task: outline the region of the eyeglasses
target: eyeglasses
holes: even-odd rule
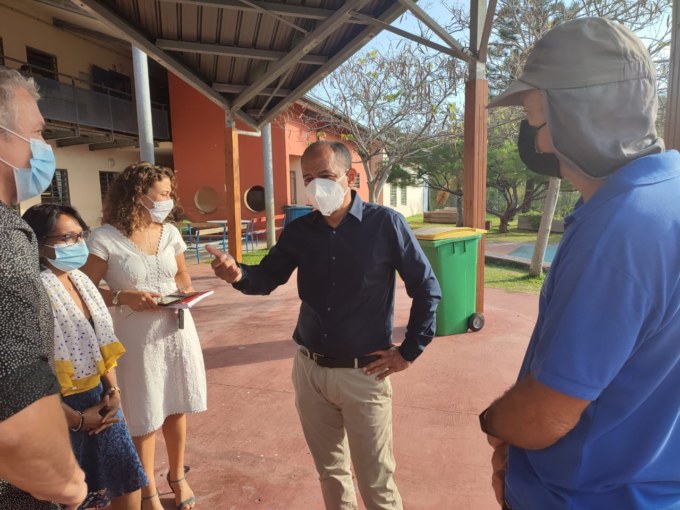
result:
[[[47,236],[48,239],[58,239],[62,243],[68,246],[78,244],[81,240],[86,241],[90,237],[91,231],[88,229],[78,233],[72,233],[61,236]]]

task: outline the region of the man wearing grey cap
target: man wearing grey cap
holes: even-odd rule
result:
[[[583,202],[565,221],[566,231],[540,295],[538,319],[516,384],[480,415],[480,425],[494,448],[492,484],[500,505],[515,510],[606,509],[680,509],[680,316],[680,154],[666,150],[655,129],[657,98],[654,66],[642,42],[625,27],[601,18],[572,20],[553,29],[537,42],[519,79],[491,103],[489,107],[523,105],[527,118],[521,125],[518,147],[523,161],[533,172],[565,178],[582,194]]]

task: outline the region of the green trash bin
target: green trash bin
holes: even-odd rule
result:
[[[477,261],[479,241],[485,230],[470,228],[456,228],[449,226],[445,227],[427,227],[415,230],[416,237],[429,260],[442,289],[442,298],[437,311],[436,328],[435,336],[443,336],[467,332],[468,330],[479,331],[484,326],[484,316],[476,312]]]

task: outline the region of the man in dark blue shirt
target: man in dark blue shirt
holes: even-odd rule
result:
[[[328,509],[357,509],[347,453],[349,449],[363,501],[368,509],[402,509],[401,498],[393,479],[395,465],[392,450],[390,374],[408,368],[430,342],[434,334],[435,314],[441,291],[430,266],[411,230],[399,213],[381,206],[364,202],[349,186],[356,178],[348,149],[340,142],[317,142],[308,147],[302,158],[302,168],[307,194],[317,210],[288,224],[276,245],[258,266],[238,265],[230,256],[212,249],[214,273],[245,294],[265,295],[287,281],[296,268],[299,295],[302,301],[297,325],[293,337],[300,347],[294,361],[293,378],[296,394],[296,404],[305,436],[319,473],[323,496]],[[401,276],[413,301],[405,338],[399,347],[392,345],[392,330],[396,271]]]

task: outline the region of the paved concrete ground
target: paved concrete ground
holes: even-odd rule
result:
[[[299,305],[294,279],[267,297],[244,296],[214,278],[208,264],[190,266],[196,289],[215,288],[215,295],[202,302],[194,311],[207,367],[209,411],[190,417],[187,462],[192,468],[188,478],[197,495],[197,510],[323,510],[323,505],[313,464],[297,419],[290,373],[295,346],[291,339]],[[412,367],[391,377],[394,389],[394,431],[397,465],[396,480],[408,510],[489,510],[497,508],[490,487],[489,448],[478,428],[477,414],[514,381],[536,315],[537,296],[487,289],[486,326],[481,332],[437,338]],[[174,508],[173,498],[163,478],[167,468],[162,438],[159,434],[156,475],[165,508]],[[395,339],[403,338],[410,302],[400,282],[397,292]]]

